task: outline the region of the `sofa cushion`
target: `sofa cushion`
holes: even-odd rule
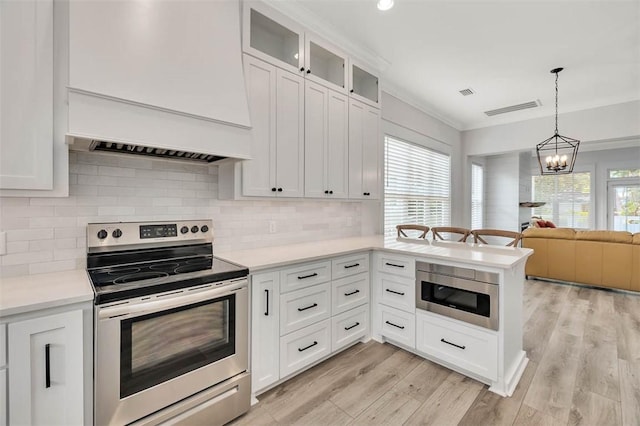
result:
[[[628,232],[624,231],[612,231],[601,230],[597,231],[576,231],[576,240],[599,241],[604,242],[621,243],[632,244],[632,234]]]
[[[542,238],[563,239],[567,239],[571,240],[575,239],[576,231],[571,228],[527,228],[523,233],[523,238]]]
[[[640,232],[638,233],[633,234],[632,240],[632,244],[636,245],[640,245]]]

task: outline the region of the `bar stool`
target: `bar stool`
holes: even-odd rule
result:
[[[400,225],[396,225],[397,235],[399,237],[411,238],[403,231],[418,231],[422,233],[416,238],[422,239],[426,239],[427,234],[430,229],[428,226],[416,224],[402,224]]]
[[[433,240],[454,241],[461,242],[465,242],[471,232],[469,229],[456,227],[433,227],[431,229],[433,236]],[[449,238],[445,238],[442,234],[449,234]],[[457,240],[454,238],[459,238]]]

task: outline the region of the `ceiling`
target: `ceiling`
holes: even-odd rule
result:
[[[464,130],[553,115],[555,111],[555,77],[549,70],[558,67],[566,68],[559,75],[559,113],[597,107],[640,99],[640,1],[601,0],[597,1],[568,0],[542,1],[503,0],[493,1],[469,0],[465,1],[397,0],[391,10],[383,12],[376,9],[376,0],[281,0],[273,3],[307,18],[332,42],[348,50],[354,47],[376,61],[373,65],[383,68],[381,84],[384,90],[409,102],[460,130]],[[542,102],[540,107],[488,117],[483,112],[535,100]],[[458,91],[471,88],[476,94],[463,97]]]

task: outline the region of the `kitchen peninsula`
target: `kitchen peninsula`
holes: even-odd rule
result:
[[[256,396],[359,341],[375,340],[396,345],[489,385],[491,391],[503,396],[512,394],[528,361],[522,346],[522,297],[525,261],[533,252],[528,249],[476,244],[404,239],[392,237],[368,236],[229,252],[215,253],[221,258],[247,266],[251,272],[252,312],[252,393]],[[416,307],[418,284],[416,280],[416,262],[428,262],[436,267],[478,276],[491,275],[495,277],[497,328],[493,330]]]

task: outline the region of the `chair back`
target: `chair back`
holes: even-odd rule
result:
[[[495,241],[495,238],[485,238],[488,237],[500,237],[501,243],[507,242],[505,245],[508,247],[517,247],[522,237],[521,233],[513,231],[500,230],[494,229],[478,229],[476,230],[472,230],[471,232],[474,238],[474,243],[491,244],[491,243],[487,241]]]
[[[433,227],[431,229],[433,236],[433,240],[455,241],[460,242],[465,242],[471,232],[470,230],[465,228],[451,227]]]
[[[416,238],[425,239],[430,228],[428,226],[416,224],[403,224],[399,225],[396,225],[397,235],[399,237],[403,237],[410,238],[406,231],[417,231],[421,233]]]

